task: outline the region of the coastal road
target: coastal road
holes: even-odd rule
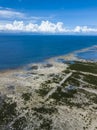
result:
[[[55,87],[45,96],[45,100],[46,100],[56,91],[58,87],[62,87],[61,86],[72,74],[72,72],[71,72],[65,76],[63,80],[59,82],[59,84]]]

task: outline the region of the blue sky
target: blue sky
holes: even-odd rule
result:
[[[97,33],[97,0],[0,0],[0,31],[17,31],[40,32],[50,32],[50,29],[53,33],[57,32],[66,33],[83,33],[81,32],[88,33]]]

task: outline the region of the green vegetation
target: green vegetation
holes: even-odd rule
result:
[[[79,79],[81,78],[81,73],[77,71],[78,72],[73,72],[72,77]]]
[[[23,93],[22,96],[22,98],[26,101],[30,100],[31,94],[32,93]]]
[[[31,124],[32,129],[37,130],[51,130],[53,125],[53,119],[55,119],[51,117],[55,116],[58,117],[58,114],[60,114],[60,105],[67,106],[71,108],[73,107],[85,109],[91,105],[91,109],[93,105],[94,104],[97,104],[97,95],[94,93],[90,91],[88,93],[88,88],[97,89],[97,76],[87,73],[81,73],[84,72],[97,73],[97,63],[90,63],[76,62],[73,64],[68,64],[70,65],[66,70],[59,74],[55,75],[56,74],[51,75],[50,79],[41,84],[39,89],[37,89],[35,95],[35,99],[38,95],[38,100],[34,102],[33,103],[33,99],[29,104],[29,100],[32,99],[32,93],[28,92],[22,93],[22,95],[17,98],[16,96],[15,98],[16,102],[20,97],[19,103],[13,102],[7,98],[7,100],[1,101],[0,105],[0,130],[9,127],[9,124],[12,123],[11,126],[12,125],[10,129],[15,130],[20,130],[29,129]],[[48,98],[46,101],[44,97],[52,90],[52,83],[56,83],[57,91],[56,88],[54,90]],[[65,75],[71,72],[74,73],[62,84],[59,82],[63,79],[63,76],[67,76]],[[97,107],[96,105],[95,105],[94,108],[96,111]],[[27,113],[21,113],[25,111],[27,111]],[[18,103],[20,106],[16,107]],[[43,74],[39,75],[43,77]],[[84,130],[87,127],[83,127]],[[60,87],[59,86],[58,88],[59,84],[61,84]],[[25,116],[23,115],[21,114],[25,114]],[[29,128],[27,127],[29,124]],[[10,87],[13,88],[13,86]],[[74,71],[71,70],[76,70]],[[29,89],[30,91],[30,86]],[[23,101],[24,103],[21,102]]]
[[[69,68],[72,70],[80,71],[93,73],[97,74],[97,63],[88,63],[78,62],[73,63],[75,64],[70,64]]]
[[[91,100],[96,104],[97,104],[97,95],[93,96]]]
[[[13,120],[13,118],[17,116],[16,106],[17,106],[16,102],[10,102],[12,101],[8,102],[4,101],[0,107],[0,127],[4,125],[6,125]]]
[[[48,117],[49,115],[50,116],[58,111],[57,110],[55,107],[49,106],[51,107],[47,106],[49,107],[45,106],[40,106],[42,107],[36,107],[31,109],[34,111],[33,116],[36,116],[39,120],[40,121],[41,119],[41,122],[38,130],[51,130],[52,126],[52,119],[49,119]],[[46,115],[48,114],[48,116]],[[37,129],[36,127],[35,129]]]
[[[70,73],[70,71],[71,70],[67,69],[63,71],[62,72],[66,74]]]
[[[55,75],[52,79],[52,83],[59,83],[62,79],[63,78],[59,75]]]
[[[88,105],[89,105],[94,102],[96,105],[97,103],[97,95],[93,93],[85,91],[85,90],[80,89],[79,92],[80,93],[85,94],[85,96],[89,101]]]
[[[52,89],[49,84],[48,82],[50,81],[47,82],[46,80],[46,82],[41,84],[40,88],[37,90],[36,91],[39,95],[40,96],[44,97],[44,95],[45,97],[47,93]]]
[[[62,86],[64,86],[65,88],[67,82],[67,84],[69,84],[73,86],[78,86],[76,87],[80,86],[80,82],[77,80],[73,78],[73,76],[69,78],[66,82],[66,83],[63,83]]]
[[[27,126],[27,122],[25,117],[20,117],[20,118],[16,120],[12,126],[13,128],[13,130],[25,130],[23,129]]]
[[[49,97],[54,99],[56,104],[58,104],[63,103],[61,102],[68,104],[66,103],[70,103],[68,102],[69,100],[67,99],[70,99],[74,97],[74,94],[78,93],[77,92],[77,90],[68,90],[67,92],[63,92],[62,89],[63,88],[57,88],[57,91],[56,91]]]
[[[76,79],[80,79],[81,78],[80,73],[81,72],[73,72],[72,76],[67,79],[62,85],[64,87],[68,86],[69,85],[75,86],[78,87],[80,86],[80,82]]]
[[[52,120],[50,119],[46,119],[44,118],[42,123],[40,125],[40,130],[51,130],[52,128]]]
[[[73,95],[77,94],[77,91],[79,90],[70,90],[66,92],[62,92],[61,89],[59,90],[52,95],[51,98],[53,98],[55,100],[55,104],[62,105],[66,104],[67,106],[72,107],[82,108],[82,104],[83,105],[85,106],[90,104],[86,103],[74,102],[75,98],[74,100],[75,96]]]
[[[83,108],[82,107],[83,104],[81,103],[76,103],[69,100],[67,100],[66,102],[66,106],[67,105],[71,107]]]
[[[85,81],[91,84],[96,85],[97,85],[97,76],[89,75],[85,75],[83,79]]]
[[[52,83],[52,80],[48,80],[46,81],[45,81],[44,85],[48,85],[48,84]],[[42,85],[43,85],[43,84],[42,83]]]
[[[57,110],[55,107],[47,107],[43,106],[39,107],[38,108],[36,107],[31,109],[38,113],[45,114],[49,114],[50,115],[58,111]]]
[[[80,82],[78,80],[71,78],[69,81],[70,84],[74,86],[78,86],[76,87],[80,86]]]

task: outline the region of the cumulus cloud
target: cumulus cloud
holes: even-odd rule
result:
[[[97,28],[92,28],[85,26],[76,26],[74,30],[72,31],[75,32],[81,33],[80,32],[86,33],[91,32],[97,33]]]
[[[63,28],[63,23],[61,22],[54,23],[47,21],[42,21],[40,25],[38,27],[39,31],[42,32],[53,32],[51,33],[60,32],[64,32],[65,30],[65,28]]]
[[[13,23],[7,24],[0,24],[0,30],[5,31],[15,31],[30,32],[42,32],[53,33],[60,32],[64,32],[67,30],[63,27],[63,23],[61,22],[54,23],[47,21],[43,21],[39,24],[35,24],[31,23],[26,24],[25,25],[23,21],[14,21]]]
[[[16,32],[31,32],[35,33],[33,32],[40,33],[97,33],[97,28],[92,28],[85,26],[77,26],[73,29],[70,29],[66,28],[62,22],[53,23],[49,21],[41,21],[41,23],[39,24],[31,23],[31,22],[27,24],[26,24],[22,21],[13,21],[13,23],[0,24],[0,31],[4,31],[7,32],[5,31],[9,32],[7,31]]]

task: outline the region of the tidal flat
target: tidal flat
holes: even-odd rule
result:
[[[23,68],[0,72],[0,130],[96,130],[97,128],[97,46],[92,47],[73,52],[69,54],[62,56],[51,58],[42,63],[31,64]]]

